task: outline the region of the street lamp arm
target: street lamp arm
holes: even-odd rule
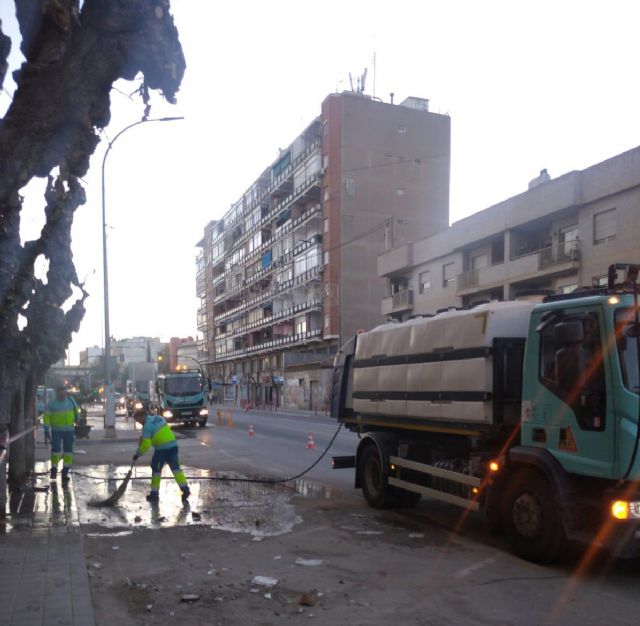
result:
[[[198,364],[201,374],[204,379],[204,370],[203,366],[200,362],[200,361],[193,357],[186,355],[178,355],[179,356],[177,358],[179,362],[181,359],[188,359],[192,360]]]
[[[151,118],[152,119],[144,118],[142,119],[130,124],[119,131],[109,143],[104,155],[102,164],[103,182],[104,180],[104,170],[107,157],[113,145],[117,139],[129,129],[144,123],[153,122],[161,122],[182,120],[186,119],[182,116],[171,116],[173,117]]]

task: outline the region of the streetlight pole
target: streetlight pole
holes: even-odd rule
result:
[[[149,119],[145,118],[129,125],[119,131],[109,143],[105,152],[102,163],[102,227],[103,261],[104,313],[105,338],[104,353],[104,386],[105,408],[104,426],[107,437],[115,437],[115,410],[113,392],[111,388],[110,358],[111,354],[111,339],[109,321],[109,300],[108,277],[107,250],[106,219],[106,204],[105,167],[107,158],[115,141],[128,130],[143,123],[152,122],[165,122],[185,119],[183,117],[164,117]]]

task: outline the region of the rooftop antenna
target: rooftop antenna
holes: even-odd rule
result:
[[[351,76],[351,72],[349,72],[349,79],[352,93],[354,91],[352,75]]]
[[[373,56],[373,97],[375,100],[376,86],[376,52],[374,49]]]
[[[364,94],[365,88],[365,82],[367,74],[367,68],[365,68],[360,80],[360,88],[359,92]]]

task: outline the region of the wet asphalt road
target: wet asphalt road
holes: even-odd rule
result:
[[[331,489],[336,489],[362,497],[360,492],[354,489],[354,469],[333,470],[331,466],[331,456],[354,455],[358,442],[358,436],[342,428],[325,456],[311,470],[305,471],[318,460],[338,430],[338,425],[334,419],[322,415],[314,416],[304,416],[258,411],[232,411],[233,426],[218,426],[215,409],[211,413],[210,420],[205,428],[193,428],[181,427],[176,429],[187,438],[196,439],[203,448],[199,452],[190,447],[188,454],[188,463],[197,467],[199,458],[217,455],[251,467],[256,474],[289,477],[304,473],[304,478],[319,483]],[[310,435],[314,448],[308,448]],[[249,434],[251,426],[253,435]]]

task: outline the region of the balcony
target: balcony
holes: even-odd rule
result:
[[[468,271],[457,275],[456,280],[456,295],[464,294],[464,293],[499,285],[505,283],[506,273],[506,267],[504,263],[497,263],[497,264]]]
[[[225,312],[215,316],[215,323],[218,324],[236,314],[258,305],[278,294],[315,280],[320,280],[323,270],[322,266],[318,265],[293,278],[286,281],[278,285],[272,285],[257,296],[250,300],[246,300],[241,304]]]
[[[573,240],[540,250],[539,254],[538,265],[540,270],[544,270],[568,264],[572,266],[580,261],[580,249],[578,240]]]
[[[304,312],[309,312],[313,310],[320,310],[322,307],[322,299],[314,299],[309,301],[297,304],[272,315],[238,327],[216,335],[216,339],[223,339],[231,337],[235,338],[244,334],[250,331],[268,327],[283,320],[292,319],[297,315]]]
[[[407,289],[398,292],[389,297],[383,299],[382,304],[381,311],[383,315],[389,315],[393,313],[410,310],[412,309],[414,300],[413,295],[413,289]]]
[[[392,250],[378,257],[378,261],[377,272],[379,277],[390,276],[396,273],[405,273],[413,264],[413,244],[409,243]]]
[[[533,250],[512,258],[506,263],[502,263],[465,272],[457,276],[456,295],[467,295],[476,291],[481,291],[508,283],[539,277],[547,278],[577,270],[580,264],[580,252],[579,241],[575,240]]]
[[[257,345],[230,351],[224,353],[216,352],[216,362],[226,361],[244,356],[257,354],[276,351],[280,351],[286,347],[292,347],[296,345],[313,342],[322,341],[322,329],[313,329],[305,332],[270,340]]]

